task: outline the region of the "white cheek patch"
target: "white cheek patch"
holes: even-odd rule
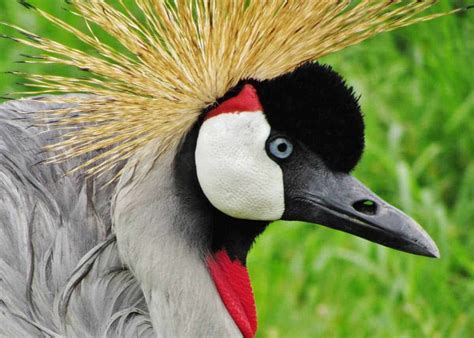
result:
[[[284,197],[283,174],[281,169],[267,154],[265,148],[266,142],[270,134],[270,127],[262,112],[240,112],[221,114],[209,119],[204,122],[200,130],[197,142],[195,156],[198,180],[204,193],[213,206],[229,216],[242,219],[270,221],[280,219],[284,211]]]

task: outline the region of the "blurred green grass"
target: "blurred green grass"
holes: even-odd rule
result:
[[[367,149],[355,175],[385,199],[412,215],[425,227],[438,244],[442,255],[440,260],[417,257],[387,249],[354,237],[317,226],[300,223],[274,223],[258,240],[249,258],[249,267],[254,285],[260,322],[259,337],[474,337],[474,51],[474,14],[458,14],[383,35],[322,60],[334,66],[362,96],[361,102],[366,116],[367,134]],[[0,20],[16,23],[39,34],[75,43],[71,37],[39,19],[13,0],[0,2]],[[19,70],[47,72],[49,67],[27,66],[13,63],[24,53],[33,53],[30,49],[0,38],[0,71]],[[15,78],[2,74],[0,78],[0,94],[22,90]],[[32,1],[60,17],[65,17],[61,1]],[[446,10],[464,3],[444,1],[435,9]]]

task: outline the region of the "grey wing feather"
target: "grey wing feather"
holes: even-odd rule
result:
[[[64,176],[66,172],[78,163],[79,159],[62,164],[46,165],[41,163],[46,159],[42,147],[53,138],[60,137],[58,132],[32,126],[30,113],[48,109],[57,109],[58,105],[42,102],[40,98],[7,102],[0,106],[0,336],[147,336],[153,334],[143,294],[133,276],[121,263],[111,229],[110,205],[115,185],[104,185],[111,177],[103,177],[102,181],[86,178],[80,174]]]

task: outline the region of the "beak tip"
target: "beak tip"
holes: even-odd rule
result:
[[[424,252],[423,255],[433,258],[438,259],[441,257],[440,252],[435,242],[428,236],[427,237],[428,240],[423,249]]]
[[[430,250],[430,257],[437,259],[440,259],[441,257],[440,252],[436,245]]]

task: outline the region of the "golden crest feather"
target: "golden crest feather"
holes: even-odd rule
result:
[[[78,156],[100,152],[78,167],[90,174],[101,174],[127,159],[152,140],[160,139],[156,156],[179,143],[197,120],[202,110],[213,103],[242,79],[270,79],[291,71],[305,62],[312,61],[358,43],[376,34],[448,14],[420,15],[437,1],[356,1],[326,0],[322,1],[284,0],[136,0],[133,9],[122,0],[70,0],[71,12],[84,18],[89,31],[85,32],[37,8],[38,13],[91,47],[95,53],[88,53],[28,32],[17,26],[9,25],[27,37],[14,40],[44,51],[44,55],[30,59],[31,63],[59,64],[87,70],[88,77],[71,77],[47,75],[23,74],[29,81],[28,85],[37,88],[33,93],[82,93],[94,95],[85,97],[57,97],[55,101],[71,103],[70,108],[48,111],[42,121],[56,127],[68,130],[62,139],[47,148],[58,155],[50,157],[51,162],[66,160]],[[101,41],[94,33],[92,27],[99,27],[124,47],[119,50]]]

